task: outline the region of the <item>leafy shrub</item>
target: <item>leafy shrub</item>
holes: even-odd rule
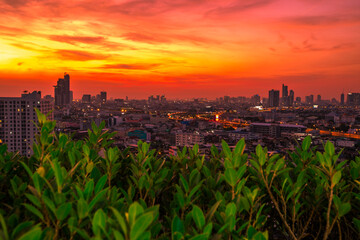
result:
[[[360,239],[360,159],[338,162],[341,152],[337,153],[330,142],[326,143],[324,153],[311,147],[311,140],[308,136],[295,151],[289,153],[289,159],[277,154],[271,155],[259,145],[251,155],[244,154],[245,140],[240,140],[232,151],[226,142],[222,142],[222,152],[213,146],[210,156],[200,155],[198,146],[180,149],[175,156],[162,156],[154,149],[150,151],[150,145],[139,141],[136,154],[127,150],[121,151],[112,145],[113,134],[103,131],[104,124],[97,127],[94,123],[85,141],[74,141],[67,135],[54,133],[55,122],[46,120],[44,115],[38,112],[39,133],[33,146],[34,155],[28,158],[7,152],[6,145],[0,145],[0,239],[114,239],[118,240],[167,239],[179,240],[224,239]]]

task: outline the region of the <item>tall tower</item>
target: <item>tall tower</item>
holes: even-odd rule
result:
[[[279,105],[279,99],[280,95],[279,90],[275,90],[273,89],[269,91],[269,106],[272,107],[278,107]]]
[[[282,97],[283,99],[287,97],[288,97],[288,86],[287,86],[283,84],[282,85]]]
[[[55,105],[58,106],[62,106],[69,105],[71,102],[70,82],[70,78],[69,74],[65,73],[64,72],[64,77],[63,79],[59,78],[57,82],[57,85],[55,86],[54,87]]]
[[[283,84],[282,85],[282,105],[287,106],[289,105],[289,99],[288,90],[288,86],[287,86]]]
[[[293,106],[294,102],[294,97],[295,99],[294,95],[294,91],[292,90],[290,90],[289,99],[289,106]]]
[[[107,92],[103,91],[104,92],[100,92],[101,103],[106,103],[107,99]]]
[[[344,106],[345,101],[344,103],[345,99],[345,96],[343,92],[341,95],[341,101],[340,101],[342,106],[343,104]]]

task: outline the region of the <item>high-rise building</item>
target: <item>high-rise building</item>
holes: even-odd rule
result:
[[[283,84],[282,85],[282,98],[284,98],[288,97],[288,86],[287,86]]]
[[[348,93],[347,98],[347,104],[350,105],[360,105],[360,93]]]
[[[251,102],[251,104],[255,105],[259,105],[260,103],[260,97],[257,93],[256,95],[253,95],[250,100]]]
[[[82,102],[85,103],[90,103],[91,101],[91,95],[89,94],[84,94],[82,98]]]
[[[101,102],[104,103],[106,103],[107,99],[107,92],[104,91],[100,93]]]
[[[321,94],[317,95],[317,101],[316,101],[319,105],[321,103],[322,99],[321,100],[321,95],[319,95]]]
[[[288,86],[287,86],[283,84],[282,85],[282,93],[281,102],[283,106],[288,106],[289,104],[288,90]]]
[[[345,96],[343,92],[341,95],[341,100],[340,101],[341,105],[344,105],[345,101]]]
[[[301,102],[301,97],[296,97],[296,101],[299,105]]]
[[[278,107],[279,105],[279,99],[280,95],[279,90],[275,90],[273,89],[269,91],[269,107]]]
[[[293,106],[294,102],[294,97],[295,99],[294,95],[294,91],[292,90],[290,90],[289,99],[289,106]]]
[[[31,93],[24,92],[20,97],[0,97],[0,143],[6,143],[9,151],[14,152],[18,151],[23,155],[30,156],[32,153],[31,147],[35,138],[37,131],[37,129],[33,122],[37,122],[37,117],[35,108],[38,108],[42,113],[47,114],[49,120],[53,120],[53,112],[52,112],[54,104],[53,100],[48,98],[41,99],[41,91],[35,91]]]
[[[308,96],[306,96],[305,99],[305,103],[311,105],[314,103],[314,96],[312,95]]]
[[[64,77],[63,79],[59,78],[57,82],[57,85],[55,86],[54,87],[55,105],[58,106],[65,106],[70,104],[71,103],[71,99],[70,84],[70,78],[69,74],[65,73],[64,72]]]

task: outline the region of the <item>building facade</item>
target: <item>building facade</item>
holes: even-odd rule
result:
[[[70,78],[69,74],[65,73],[64,72],[64,77],[63,79],[59,78],[56,86],[54,86],[55,106],[65,106],[70,104],[72,99],[72,93],[70,90]]]
[[[203,135],[196,133],[177,133],[176,136],[176,146],[192,146],[196,144],[202,144],[204,143],[204,139]]]
[[[36,107],[43,113],[48,115],[48,120],[53,120],[53,101],[48,99],[41,99],[41,91],[35,91],[31,93],[25,93],[20,97],[4,97],[0,98],[0,144],[7,144],[9,152],[14,152],[19,151],[23,155],[30,156],[32,153],[31,147],[37,133],[37,129],[33,122],[37,123],[37,117],[35,109]]]
[[[279,107],[279,102],[280,96],[278,95],[280,95],[278,90],[275,90],[273,89],[269,91],[269,107]]]

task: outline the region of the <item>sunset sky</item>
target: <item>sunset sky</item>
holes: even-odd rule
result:
[[[334,97],[339,98],[341,92],[360,92],[360,0],[134,0],[94,0],[0,0],[0,96],[19,96],[22,90],[40,90],[45,94],[53,94],[53,86],[65,71],[69,73],[74,97],[79,98],[85,93],[94,94],[107,90],[109,98],[146,98],[150,95],[165,94],[169,99],[199,97],[215,98],[226,95],[235,96],[250,96],[257,93],[266,98],[269,89],[281,89],[281,83],[286,84],[295,91],[295,96],[300,96],[321,94],[324,99]]]

